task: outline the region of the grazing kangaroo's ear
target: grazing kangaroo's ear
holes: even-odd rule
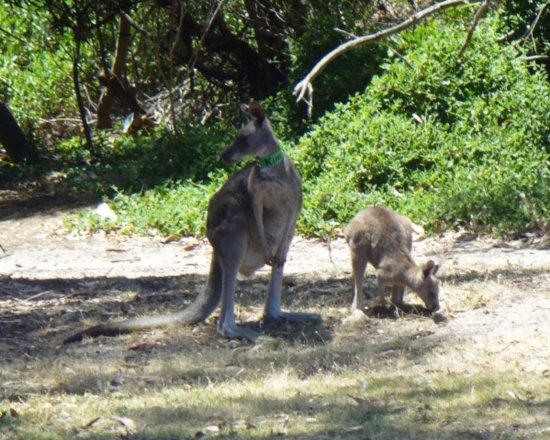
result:
[[[423,271],[424,277],[428,277],[431,273],[431,275],[435,275],[435,274],[439,268],[439,265],[435,264],[433,260],[428,260],[424,265],[422,271]]]

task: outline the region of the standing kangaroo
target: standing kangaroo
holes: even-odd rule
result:
[[[217,326],[218,334],[230,338],[245,338],[255,342],[259,336],[257,332],[237,326],[235,319],[235,294],[238,272],[249,275],[266,264],[272,265],[271,276],[264,312],[265,320],[298,321],[321,318],[315,314],[282,312],[281,307],[281,297],[283,270],[289,248],[294,235],[297,218],[300,212],[302,203],[301,180],[290,158],[283,153],[266,116],[258,104],[252,102],[248,105],[241,103],[241,110],[250,122],[242,127],[233,143],[222,152],[222,158],[228,163],[236,163],[247,157],[256,157],[257,161],[234,174],[210,200],[207,215],[207,237],[213,248],[210,271],[206,288],[187,309],[173,314],[138,318],[120,322],[103,324],[83,330],[65,339],[64,343],[77,341],[86,336],[113,335],[174,324],[193,324],[203,321],[211,315],[221,301],[221,311]]]
[[[368,261],[375,267],[377,281],[376,294],[384,305],[385,286],[392,286],[392,303],[399,308],[404,308],[403,298],[406,287],[413,289],[422,300],[429,311],[433,312],[439,309],[439,291],[438,280],[434,277],[440,267],[431,260],[421,266],[416,264],[411,256],[412,246],[412,227],[411,222],[407,217],[397,214],[386,207],[370,207],[358,213],[351,221],[345,231],[345,237],[351,252],[354,287],[354,296],[351,308],[352,311],[364,309],[363,280]]]

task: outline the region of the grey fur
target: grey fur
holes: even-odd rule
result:
[[[187,309],[173,314],[139,318],[125,321],[103,324],[83,330],[68,337],[64,343],[77,341],[86,336],[113,335],[174,324],[193,324],[204,320],[213,313],[221,300],[221,311],[217,326],[218,333],[228,338],[245,338],[255,342],[259,335],[254,331],[238,326],[235,321],[234,303],[238,272],[249,275],[266,264],[271,265],[272,269],[265,309],[265,320],[289,320],[320,319],[318,315],[302,313],[289,313],[281,311],[280,304],[284,263],[295,231],[296,222],[302,206],[301,180],[290,158],[285,154],[282,161],[268,168],[261,169],[254,163],[235,173],[210,200],[207,219],[207,236],[213,249],[210,271],[206,288]],[[281,149],[269,122],[259,104],[242,104],[241,109],[249,121],[239,132],[234,142],[222,152],[222,158],[229,163],[236,163],[247,157],[266,157]]]
[[[429,311],[437,311],[439,307],[439,284],[435,275],[440,267],[431,260],[422,265],[417,265],[411,256],[412,246],[412,223],[407,217],[397,214],[385,206],[367,208],[356,215],[348,225],[345,231],[345,237],[351,252],[352,267],[354,284],[354,295],[351,310],[360,310],[364,309],[363,280],[367,262],[372,264],[376,270],[377,283],[376,294],[384,304],[385,286],[392,286],[392,302],[398,307],[402,308],[404,304],[403,299],[406,287],[411,288],[422,300]]]

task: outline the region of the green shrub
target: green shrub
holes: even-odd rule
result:
[[[0,8],[0,22],[5,31],[0,41],[0,101],[6,102],[26,132],[32,130],[40,132],[44,128],[46,133],[50,118],[72,118],[78,113],[72,85],[66,81],[72,77],[72,61],[71,57],[72,43],[70,34],[58,39],[51,38],[52,32],[48,25],[47,13],[36,6],[22,8],[3,5]],[[90,63],[91,49],[85,44],[82,49],[81,69],[85,66],[93,72],[97,67]]]
[[[299,141],[295,157],[305,181],[304,213],[299,220],[299,230],[306,234],[326,234],[335,228],[343,226],[360,209],[373,204],[386,204],[423,223],[432,231],[463,225],[476,231],[511,234],[532,229],[538,219],[549,219],[550,193],[549,151],[550,139],[550,86],[541,72],[531,73],[516,48],[498,44],[493,21],[482,22],[477,32],[484,38],[475,38],[462,59],[457,54],[464,40],[466,25],[436,21],[403,35],[400,51],[406,54],[410,66],[397,58],[384,66],[385,73],[374,79],[364,94],[358,95],[320,120],[319,124]],[[524,196],[536,206],[535,210],[527,208],[521,200]]]
[[[173,236],[200,236],[205,234],[206,215],[209,199],[223,182],[227,178],[226,174],[222,171],[211,175],[209,183],[197,183],[190,180],[164,183],[142,193],[129,194],[122,192],[117,192],[109,204],[117,216],[116,220],[100,218],[94,209],[85,210],[67,219],[66,225],[70,230],[94,232],[98,230],[115,231],[126,234]]]
[[[129,191],[139,190],[153,186],[167,180],[189,179],[200,182],[206,180],[211,172],[221,166],[219,154],[227,140],[223,127],[215,126],[205,127],[183,128],[180,134],[175,134],[163,126],[148,133],[137,135],[120,137],[116,139],[105,158],[105,166],[103,172],[113,176],[118,176],[121,181],[117,182],[117,186]]]
[[[409,216],[432,232],[463,226],[475,232],[512,235],[533,229],[550,220],[550,87],[543,73],[525,62],[517,47],[498,44],[495,20],[487,19],[481,22],[465,55],[459,59],[457,54],[464,40],[468,23],[453,22],[447,17],[401,35],[399,51],[408,59],[409,65],[399,59],[389,58],[381,75],[377,76],[362,94],[358,94],[320,119],[313,129],[296,142],[285,145],[285,150],[294,158],[303,179],[304,205],[298,224],[299,233],[327,237],[340,229],[362,208],[376,204],[385,204]],[[111,165],[117,173],[133,177],[134,182],[155,181],[151,176],[172,175],[179,183],[164,183],[140,195],[130,195],[121,191],[113,200],[121,221],[115,227],[128,232],[146,233],[152,228],[166,235],[203,234],[207,200],[224,182],[228,174],[217,159],[220,146],[236,129],[224,131],[221,127],[216,131],[202,130],[192,131],[176,141],[158,134],[127,139],[121,148],[120,163]],[[288,114],[275,111],[274,127],[277,133]],[[282,130],[283,137],[291,137],[291,131]],[[120,172],[131,163],[132,171]],[[125,162],[132,156],[136,162]]]
[[[221,178],[213,175],[210,184],[198,184],[191,181],[169,183],[157,186],[141,195],[127,195],[119,192],[114,199],[116,213],[122,220],[119,227],[124,233],[132,233],[145,234],[158,233],[166,236],[170,235],[181,236],[203,235],[205,231],[206,215],[209,199],[215,191]]]

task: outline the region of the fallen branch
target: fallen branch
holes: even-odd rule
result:
[[[333,60],[344,53],[362,44],[377,41],[389,36],[400,32],[416,24],[431,15],[442,10],[464,4],[478,3],[482,0],[467,1],[469,0],[448,0],[435,4],[414,14],[399,24],[372,34],[355,38],[337,47],[322,58],[313,68],[294,88],[293,94],[297,96],[296,102],[304,100],[308,105],[308,114],[311,114],[312,104],[312,95],[313,91],[312,82],[324,69]]]
[[[23,298],[20,300],[27,302],[40,298],[44,296],[52,294],[56,294],[56,291],[54,290],[47,290],[31,296],[27,298]]]

